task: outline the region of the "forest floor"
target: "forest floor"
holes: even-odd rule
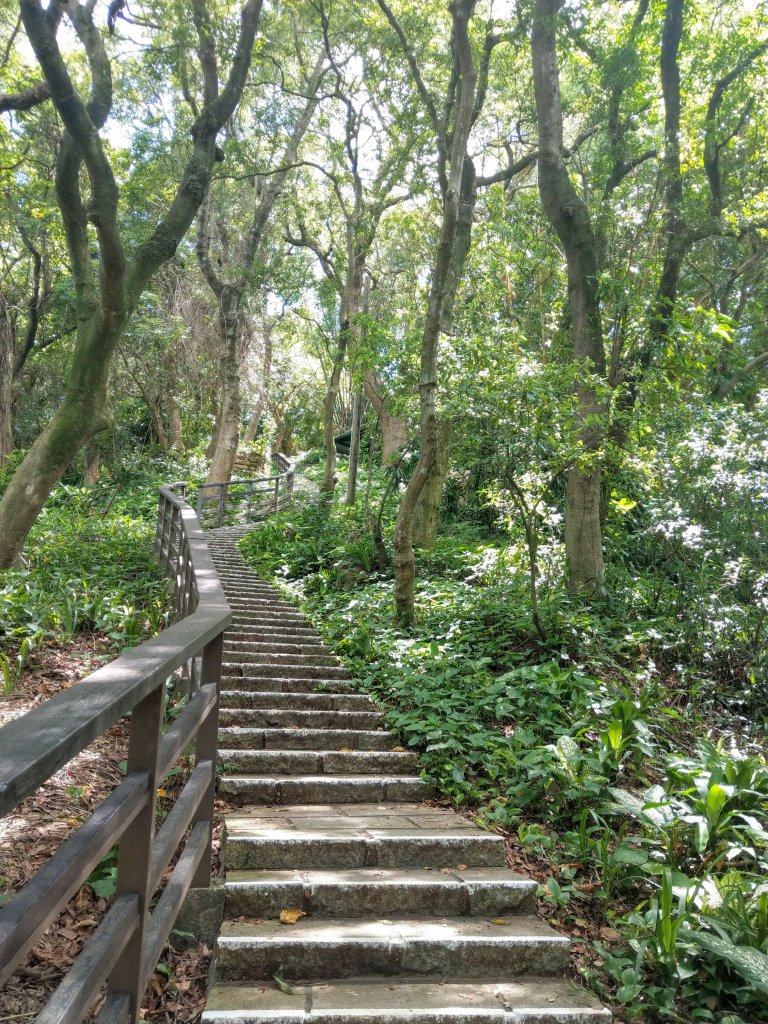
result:
[[[128,721],[123,719],[66,765],[41,788],[16,808],[14,813],[0,822],[0,904],[10,898],[115,787],[122,778],[128,739]],[[85,883],[48,929],[0,993],[0,1022],[24,1024],[36,1017],[97,926],[107,908],[109,898],[99,894],[108,891],[115,866],[106,860],[91,877],[96,887]],[[13,695],[0,697],[0,728],[72,685],[115,656],[112,641],[97,633],[80,633],[70,642],[49,645],[34,652]],[[186,949],[185,935],[172,936],[151,979],[141,1012],[142,1019],[160,1024],[197,1021],[204,1009],[210,950],[200,943]],[[158,794],[158,814],[161,818],[185,780],[183,770],[170,780]],[[217,862],[219,841],[215,835],[213,857]]]

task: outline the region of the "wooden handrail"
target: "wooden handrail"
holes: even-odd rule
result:
[[[247,523],[262,519],[281,508],[291,500],[293,495],[295,468],[288,456],[279,454],[275,456],[277,474],[262,477],[199,484],[197,496],[197,516],[203,527],[218,527]]]
[[[179,483],[160,488],[155,547],[173,582],[179,620],[160,635],[145,642],[0,730],[0,814],[7,814],[89,744],[127,714],[132,716],[126,777],[0,911],[0,983],[4,982],[106,853],[118,843],[117,891],[113,904],[38,1018],[44,1024],[75,1024],[85,1018],[107,980],[107,1000],[98,1018],[99,1022],[137,1021],[143,993],[188,889],[209,885],[223,633],[232,617],[195,512],[185,501],[186,484]],[[195,742],[195,768],[156,835],[155,830],[156,789],[188,743]],[[189,702],[172,726],[163,732],[166,683],[182,669],[189,688]],[[191,825],[191,830],[169,881],[150,916],[152,896]]]

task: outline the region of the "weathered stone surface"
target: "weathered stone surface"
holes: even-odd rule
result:
[[[307,917],[289,929],[277,922],[263,921],[257,926],[244,922],[225,922],[218,943],[217,977],[223,981],[238,981],[248,978],[270,977],[282,967],[287,976],[311,979],[353,977],[368,973],[482,977],[509,977],[530,971],[533,962],[538,973],[546,975],[567,969],[569,941],[535,917],[512,917],[503,925],[472,918],[442,918],[386,920],[323,920]]]
[[[196,942],[202,942],[212,948],[219,934],[224,916],[225,890],[222,885],[213,885],[206,889],[198,888],[189,890],[173,927],[179,932],[188,933],[195,938],[188,940],[183,936],[174,937],[174,945],[192,945]]]

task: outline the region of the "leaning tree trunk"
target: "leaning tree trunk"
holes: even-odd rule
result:
[[[71,79],[56,38],[60,4],[44,10],[39,0],[20,0],[20,10],[27,36],[40,64],[53,101],[64,128],[56,162],[56,197],[68,246],[77,309],[78,333],[63,401],[20,465],[0,502],[0,569],[17,560],[27,535],[52,490],[87,439],[105,425],[102,415],[110,366],[122,332],[153,275],[172,256],[191,225],[210,180],[216,153],[216,136],[234,112],[245,85],[263,0],[246,0],[227,82],[219,92],[219,72],[207,9],[203,3],[192,4],[192,16],[201,44],[198,51],[205,81],[204,101],[192,129],[193,146],[168,211],[127,263],[120,231],[117,184],[99,133],[108,118],[112,103],[112,78],[109,57],[93,20],[92,5],[67,4],[67,15],[85,51],[90,71],[90,95],[86,103]],[[80,190],[84,167],[91,185],[87,208]],[[92,259],[93,237],[98,247],[99,260]]]
[[[572,327],[573,359],[582,365],[585,375],[606,376],[598,291],[598,261],[597,246],[588,211],[572,184],[563,156],[563,126],[556,44],[556,18],[564,0],[536,0],[531,40],[535,99],[539,132],[538,183],[544,209],[562,244],[566,255],[569,299]],[[578,397],[580,428],[585,455],[581,463],[570,470],[567,483],[565,540],[569,590],[573,593],[593,594],[601,589],[604,576],[601,516],[601,471],[593,456],[601,443],[599,420],[603,412],[595,388],[589,383],[580,389]]]
[[[441,419],[438,424],[438,445],[434,463],[417,502],[413,518],[413,542],[416,547],[427,549],[433,548],[437,535],[439,520],[439,511],[443,490],[449,469],[449,445],[452,432],[452,423]]]
[[[0,468],[13,450],[12,417],[13,347],[13,329],[3,294],[0,291]]]
[[[408,442],[408,423],[406,419],[395,415],[388,409],[386,401],[382,398],[379,388],[379,384],[373,372],[367,371],[364,377],[363,384],[366,397],[373,407],[377,415],[382,438],[381,466],[386,469],[398,458]]]
[[[219,416],[219,433],[206,480],[209,483],[230,481],[237,453],[240,433],[240,378],[238,354],[239,312],[239,294],[225,286],[220,301],[220,318],[224,349],[221,362],[222,395]]]
[[[0,567],[7,567],[17,560],[27,535],[49,495],[77,454],[85,440],[108,425],[101,415],[105,403],[109,362],[122,326],[118,323],[115,334],[104,332],[99,316],[79,340],[74,356],[70,381],[62,404],[37,439],[14,475],[3,497],[0,509]]]

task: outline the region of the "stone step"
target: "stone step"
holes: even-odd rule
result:
[[[229,774],[236,773],[266,775],[298,776],[375,774],[392,775],[417,774],[419,765],[418,757],[414,753],[386,751],[282,750],[248,750],[233,748],[225,748],[218,751],[220,770]]]
[[[222,690],[277,692],[313,692],[352,693],[356,692],[356,685],[351,680],[319,680],[315,678],[299,678],[278,676],[268,677],[245,675],[227,675],[222,677]]]
[[[358,693],[340,693],[330,689],[316,689],[289,690],[285,684],[292,680],[285,680],[281,690],[257,689],[221,689],[220,709],[236,708],[242,711],[283,712],[299,715],[325,712],[334,715],[346,712],[355,715],[379,715],[368,697]],[[371,720],[367,719],[354,723],[361,728],[367,728]],[[372,727],[377,728],[382,722],[380,716]],[[291,721],[290,725],[302,725],[302,721]],[[337,724],[330,720],[332,729]],[[345,727],[340,723],[339,728]]]
[[[263,613],[256,611],[233,609],[233,626],[237,627],[241,625],[272,626],[288,627],[294,625],[301,627],[306,625],[307,621],[301,614],[273,613]]]
[[[380,811],[380,817],[354,818],[354,804],[344,804],[350,811],[340,819],[332,817],[333,805],[322,816],[319,808],[317,818],[289,817],[292,808],[286,804],[286,818],[267,817],[260,819],[245,813],[239,818],[235,812],[226,816],[227,839],[225,850],[226,870],[250,870],[400,868],[412,867],[421,868],[501,868],[505,866],[504,843],[502,837],[480,831],[461,819],[453,825],[443,824],[441,829],[431,831],[428,816],[415,816],[406,828],[400,815],[388,815],[386,810]]]
[[[225,634],[226,640],[239,640],[255,642],[269,642],[274,639],[278,643],[300,642],[306,644],[321,644],[322,642],[316,630],[310,626],[300,627],[295,628],[264,625],[241,625],[237,627],[230,627]]]
[[[291,656],[284,656],[286,660],[263,664],[256,661],[244,660],[247,656],[233,656],[228,653],[222,664],[223,675],[247,675],[254,678],[259,676],[287,678],[291,677],[325,679],[351,679],[351,675],[348,669],[338,665],[324,665],[318,666],[310,664],[292,663]],[[252,658],[259,658],[253,654]]]
[[[384,716],[377,711],[363,712],[314,711],[259,709],[250,708],[239,703],[231,693],[223,694],[219,720],[222,727],[239,725],[254,728],[268,728],[281,729],[293,727],[304,729],[376,730],[384,724]],[[246,696],[242,691],[235,696]]]
[[[303,654],[291,652],[259,651],[251,651],[248,644],[228,643],[225,649],[224,656],[225,662],[235,662],[248,665],[289,667],[294,668],[306,667],[311,668],[322,667],[341,668],[337,658],[327,653],[319,654]]]
[[[300,614],[293,604],[274,598],[259,598],[234,596],[226,594],[227,602],[234,611],[251,611],[257,613],[289,613]]]
[[[231,651],[267,655],[290,655],[294,657],[332,657],[333,664],[338,664],[338,659],[329,655],[328,648],[321,644],[308,644],[300,638],[294,639],[292,643],[286,639],[274,640],[260,640],[230,637],[229,633],[225,636],[224,647],[225,652]]]
[[[282,993],[275,985],[215,984],[209,992],[201,1024],[364,1024],[609,1024],[611,1016],[591,995],[569,980],[526,975],[498,982],[453,977],[448,981],[402,975],[395,977],[368,975],[364,978],[340,980],[323,978],[317,985],[293,984],[293,994]]]
[[[471,868],[445,870],[412,868],[365,868],[333,871],[312,870],[236,871],[228,874],[225,886],[225,915],[229,917],[277,918],[284,908],[296,908],[316,917],[337,917],[341,918],[376,917],[480,916],[499,917],[509,914],[534,912],[537,883],[503,868]]]
[[[319,750],[344,747],[359,750],[390,750],[399,745],[397,738],[392,734],[384,731],[341,729],[262,729],[230,727],[219,729],[219,747],[228,749]]]
[[[445,917],[418,919],[328,921],[307,917],[290,928],[274,921],[224,923],[217,945],[216,978],[224,983],[270,977],[282,970],[283,976],[308,980],[352,977],[373,973],[388,975],[413,974],[424,976],[489,978],[493,976],[508,977],[533,971],[545,975],[567,971],[569,940],[532,915],[512,916],[499,925],[483,919]]]
[[[317,803],[366,802],[389,800],[420,800],[429,796],[431,791],[424,781],[415,776],[349,775],[308,775],[295,777],[282,775],[225,774],[219,779],[219,792],[221,796],[241,803],[264,804]]]
[[[235,707],[270,710],[295,711],[334,711],[365,712],[374,708],[368,695],[317,691],[310,692],[226,690],[222,692],[221,699],[222,707]]]

